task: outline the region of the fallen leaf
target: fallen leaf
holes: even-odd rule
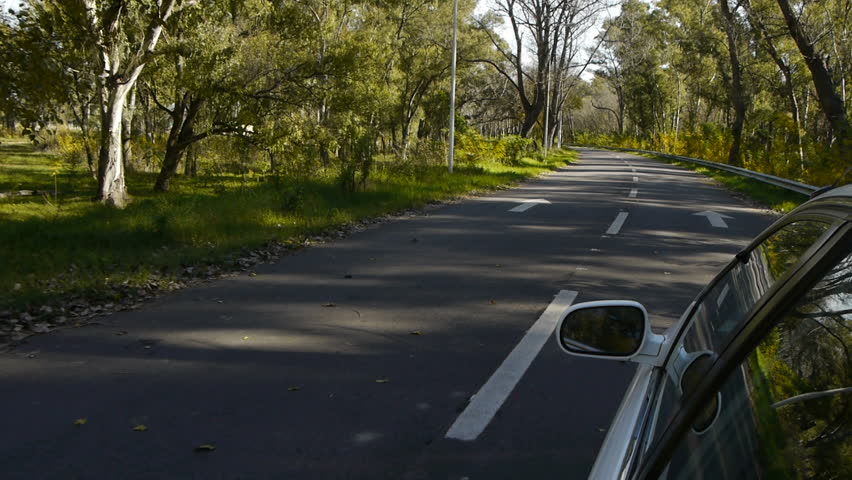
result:
[[[329,303],[322,304],[322,307],[336,307],[337,305],[329,302]]]
[[[381,379],[376,379],[375,382],[376,383],[384,384],[389,382],[389,379],[387,378],[379,378]]]
[[[493,299],[488,302],[492,305],[496,305],[497,302]]]
[[[119,331],[114,334],[117,336],[122,336],[127,334],[129,332],[125,331]]]
[[[38,323],[32,326],[32,328],[33,332],[38,333],[47,333],[51,331],[50,325],[42,322],[43,323]]]
[[[81,426],[87,424],[88,421],[87,418],[79,418],[74,421],[74,425],[79,426]]]
[[[293,392],[302,390],[303,387],[301,386],[290,386],[292,387],[288,387],[288,391],[289,391]]]
[[[249,336],[246,336],[242,337],[242,341],[243,340],[245,341],[250,339],[250,337]]]
[[[599,426],[598,431],[601,432],[605,432],[608,430],[605,428],[600,428]]]
[[[250,277],[256,277],[257,275],[257,273],[253,272],[251,272],[247,275]]]
[[[422,335],[422,332],[420,331],[412,331],[411,330],[410,335],[418,335],[416,336]]]
[[[142,432],[146,431],[148,428],[146,425],[142,424],[138,425],[137,425],[132,429],[133,431]]]
[[[195,447],[194,451],[197,452],[208,452],[216,450],[216,446],[211,444],[203,444],[196,447]]]

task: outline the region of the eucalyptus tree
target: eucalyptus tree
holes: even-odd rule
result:
[[[810,72],[819,103],[831,128],[833,137],[830,143],[834,144],[841,160],[848,160],[848,156],[852,149],[852,133],[847,115],[845,101],[845,90],[838,94],[837,83],[844,87],[846,78],[841,75],[838,83],[832,76],[825,53],[819,49],[818,42],[837,26],[846,27],[846,45],[848,49],[848,24],[850,11],[848,1],[845,8],[845,15],[839,25],[834,24],[829,17],[829,22],[813,25],[808,24],[810,9],[806,3],[796,11],[788,0],[776,0],[783,15],[789,34],[795,42]],[[818,5],[811,8],[819,8]]]
[[[553,81],[562,92],[580,73],[571,73],[571,69],[588,64],[588,60],[580,62],[578,55],[583,51],[580,47],[583,36],[594,23],[597,15],[604,6],[606,0],[498,0],[496,4],[495,15],[487,15],[478,21],[484,32],[488,33],[494,47],[502,57],[499,61],[483,58],[477,60],[490,64],[512,84],[520,100],[523,116],[520,132],[521,136],[528,136],[545,110],[549,94],[549,80]],[[508,20],[510,31],[510,44],[493,33],[497,21],[501,18]],[[530,63],[525,60],[525,54],[528,50],[532,56]]]
[[[263,0],[237,3],[209,2],[203,10],[195,9],[175,18],[171,25],[171,33],[162,43],[159,54],[142,83],[146,94],[170,118],[162,166],[154,186],[154,191],[166,191],[188,149],[193,145],[213,135],[253,135],[253,126],[269,107],[269,101],[258,101],[257,96],[269,98],[277,93],[283,66],[276,63],[281,57],[281,48],[287,35],[282,31],[273,32],[269,27],[271,11]]]
[[[85,19],[83,26],[88,37],[89,44],[95,53],[95,68],[100,118],[100,146],[98,162],[98,186],[96,198],[104,203],[118,207],[124,207],[128,199],[125,181],[122,141],[122,125],[125,103],[145,67],[151,60],[168,21],[176,12],[197,5],[197,0],[156,0],[148,2],[129,2],[125,0],[79,0],[71,2],[59,2],[58,5],[75,18]]]
[[[747,13],[746,19],[749,23],[760,48],[768,54],[783,78],[783,84],[781,88],[791,115],[796,142],[800,175],[805,171],[805,152],[803,134],[803,120],[799,97],[797,93],[799,81],[797,77],[798,66],[791,60],[792,56],[785,44],[790,42],[789,38],[778,28],[773,26],[774,22],[772,0],[743,0],[743,6]]]

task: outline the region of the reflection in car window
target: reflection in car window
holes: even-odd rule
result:
[[[750,252],[747,263],[739,262],[721,278],[702,299],[689,320],[684,324],[687,329],[673,350],[666,368],[668,377],[659,400],[653,432],[655,439],[660,435],[676,412],[682,394],[680,378],[698,355],[720,352],[742,327],[748,313],[766,291],[797,262],[802,255],[828,230],[831,224],[815,221],[798,221],[786,225],[771,235]],[[713,362],[705,362],[700,366],[708,370]],[[693,371],[692,375],[702,375]]]
[[[721,389],[722,403],[717,421],[702,436],[689,431],[673,455],[668,471],[670,479],[800,478],[819,479],[852,478],[852,254],[842,261],[795,306],[727,380]]]

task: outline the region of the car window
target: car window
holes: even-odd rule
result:
[[[656,439],[676,413],[685,388],[689,390],[690,383],[699,380],[702,372],[713,366],[717,352],[721,352],[748,319],[748,313],[768,289],[794,265],[810,247],[816,243],[829,229],[830,223],[807,220],[787,224],[768,237],[749,253],[747,263],[738,262],[723,276],[715,284],[700,301],[689,319],[684,323],[686,330],[674,346],[666,367],[667,378],[664,382],[656,407],[657,412],[650,431],[652,438]]]
[[[812,478],[817,479],[852,478],[852,255],[848,255],[794,306],[724,383],[717,398],[706,403],[718,405],[718,418],[700,434],[690,429],[679,442],[668,467],[668,479]]]

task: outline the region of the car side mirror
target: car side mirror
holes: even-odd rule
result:
[[[653,333],[650,328],[650,322],[645,308],[639,302],[618,300],[587,302],[574,305],[567,309],[559,323],[556,332],[557,340],[563,351],[573,355],[607,359],[624,360],[635,359],[641,363],[656,363],[664,337]],[[642,359],[637,357],[651,357]]]

